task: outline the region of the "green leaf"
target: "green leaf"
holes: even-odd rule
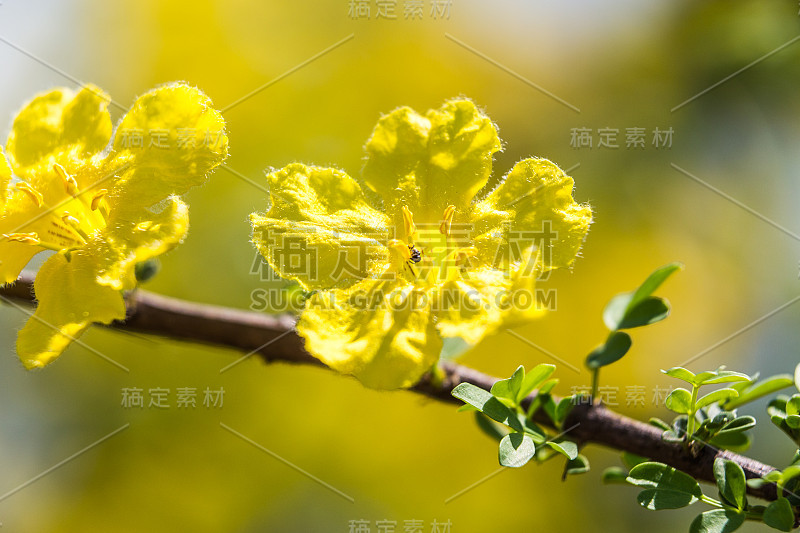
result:
[[[506,434],[500,430],[500,428],[490,419],[485,415],[475,410],[475,419],[477,424],[484,434],[485,434],[494,440],[500,441]]]
[[[667,489],[648,488],[641,491],[637,496],[637,500],[640,505],[651,510],[675,509],[688,506],[699,500],[690,494],[684,492]]]
[[[739,392],[732,388],[722,388],[705,395],[698,399],[695,405],[695,409],[700,409],[714,403],[723,402],[729,398],[734,398],[738,396]]]
[[[615,331],[610,334],[605,343],[594,349],[586,358],[586,366],[590,369],[594,370],[617,361],[625,355],[631,347],[632,341],[629,335],[623,332]]]
[[[475,407],[469,404],[464,404],[457,409],[457,412],[479,412],[479,410]]]
[[[611,299],[604,309],[603,314],[603,319],[607,328],[612,331],[618,330],[625,317],[625,313],[629,304],[633,297],[633,293],[620,293],[611,298]]]
[[[583,455],[579,454],[576,458],[569,460],[566,465],[565,474],[570,475],[575,475],[584,473],[590,471],[590,465],[588,459]]]
[[[769,504],[763,515],[763,519],[765,524],[773,528],[781,531],[788,532],[793,529],[794,521],[794,513],[788,499],[782,497]]]
[[[539,389],[539,394],[546,394],[552,391],[552,390],[559,382],[559,378],[555,378],[546,381]]]
[[[555,422],[558,427],[561,427],[575,404],[573,396],[569,396],[561,399],[556,407],[555,414]]]
[[[800,395],[794,395],[786,402],[786,406],[785,411],[787,416],[796,415],[800,414]]]
[[[723,426],[717,433],[717,435],[721,435],[727,433],[741,432],[750,429],[756,425],[756,419],[751,416],[742,416],[737,418]]]
[[[634,292],[630,304],[630,308],[634,307],[651,295],[662,285],[670,275],[679,270],[683,269],[683,265],[677,261],[658,268],[652,273],[648,277]]]
[[[767,407],[767,411],[770,416],[779,416],[781,419],[786,417],[786,406],[788,398],[785,396],[779,396],[771,401],[770,401]]]
[[[521,403],[523,399],[529,395],[538,387],[548,379],[556,369],[555,365],[542,363],[538,365],[526,373],[520,387],[517,398],[517,404]]]
[[[740,393],[737,398],[732,398],[726,401],[723,406],[725,410],[731,410],[792,385],[792,378],[787,374],[783,374],[770,377],[760,382],[754,383],[742,389],[734,386]]]
[[[508,426],[517,431],[523,431],[522,425],[514,412],[487,391],[469,383],[461,383],[453,389],[451,394],[455,397],[473,406],[494,420]]]
[[[665,299],[658,297],[648,297],[631,307],[633,293],[623,293],[612,298],[604,310],[603,317],[605,325],[611,330],[629,329],[652,324],[660,321],[668,317],[670,313],[669,303]]]
[[[628,482],[634,485],[651,489],[664,490],[669,490],[675,492],[681,492],[692,496],[696,500],[700,498],[703,494],[699,484],[690,476],[682,472],[663,463],[651,462],[644,462],[634,467],[630,472],[627,479]]]
[[[572,442],[568,441],[557,442],[551,441],[547,441],[545,444],[562,454],[571,460],[576,458],[578,455],[578,448],[576,444]]]
[[[665,299],[658,297],[648,297],[638,304],[632,307],[629,306],[623,318],[619,323],[617,329],[627,329],[649,325],[656,323],[668,317],[670,313],[670,305]]]
[[[677,388],[671,392],[665,401],[665,406],[672,411],[680,414],[684,414],[688,415],[692,413],[691,394],[688,390],[681,388]]]
[[[708,443],[718,448],[739,452],[745,452],[750,446],[750,438],[746,433],[740,432],[728,432],[730,433],[719,434],[715,435]]]
[[[745,515],[732,509],[714,509],[716,510],[707,511],[698,516],[692,523],[690,527],[690,533],[729,533],[738,529],[745,521]]]
[[[491,388],[491,394],[496,397],[511,400],[512,404],[516,406],[517,397],[525,375],[525,371],[523,366],[519,366],[515,371],[510,378],[497,381]]]
[[[732,371],[721,370],[713,372],[714,376],[705,378],[699,381],[696,385],[706,385],[724,383],[728,383],[745,381],[749,381],[752,379],[746,374]]]
[[[648,422],[649,424],[666,431],[672,430],[671,426],[664,421],[656,417],[651,417]]]
[[[627,484],[626,479],[629,471],[619,467],[609,467],[603,472],[602,477],[602,482],[605,484]]]
[[[800,465],[792,465],[783,470],[779,484],[782,486],[784,486],[792,479],[800,476]]]
[[[510,433],[501,440],[498,453],[499,461],[502,466],[517,468],[525,465],[535,454],[535,445],[532,439],[528,436],[521,433]]]
[[[746,506],[746,479],[743,469],[735,462],[721,458],[717,458],[714,463],[713,472],[721,495],[729,502],[735,505],[739,510],[744,510]]]
[[[751,381],[751,378],[745,374],[737,372],[723,370],[707,371],[696,374],[682,367],[674,367],[668,370],[662,370],[662,372],[670,376],[692,384],[696,386],[732,382]]]
[[[684,368],[680,367],[674,367],[667,370],[661,370],[661,372],[671,377],[677,378],[690,384],[694,384],[695,374],[688,370]]]

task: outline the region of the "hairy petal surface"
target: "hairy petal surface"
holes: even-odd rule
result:
[[[35,283],[36,296],[39,302],[35,313],[19,333],[17,341],[17,353],[27,369],[43,367],[61,354],[63,350],[93,322],[108,324],[114,320],[125,319],[125,305],[121,292],[96,283],[96,274],[98,270],[97,257],[83,250],[77,250],[68,256],[62,252],[52,256],[40,268]]]
[[[306,348],[326,365],[342,373],[354,375],[367,387],[379,389],[393,389],[411,386],[436,363],[443,343],[431,319],[430,302],[425,292],[401,281],[365,280],[350,289],[315,293],[297,324],[297,330],[306,339]]]
[[[575,202],[572,195],[574,181],[557,166],[546,159],[531,158],[520,161],[494,190],[474,206],[470,218],[474,233],[474,243],[483,262],[503,269],[522,260],[524,251],[534,245],[538,251],[538,267],[542,272],[552,269],[569,267],[577,256],[592,221],[592,211],[588,205]]]
[[[406,205],[421,222],[438,222],[447,205],[454,205],[459,212],[465,212],[474,196],[486,183],[491,173],[493,154],[502,148],[495,126],[470,100],[457,99],[446,102],[440,109],[429,111],[424,117],[407,107],[400,108],[381,118],[366,145],[367,161],[364,170],[364,178],[367,185],[384,199],[387,212],[394,213],[396,224],[401,225],[400,208]]]
[[[213,108],[211,100],[199,89],[183,84],[170,84],[152,90],[139,97],[118,127],[113,143],[114,157],[110,164],[113,169],[124,169],[108,195],[112,217],[117,214],[129,219],[128,212],[150,207],[173,195],[182,195],[194,186],[202,185],[210,172],[224,161],[228,152],[228,141],[221,113]]]
[[[271,266],[281,277],[297,281],[306,290],[341,288],[351,286],[366,278],[378,278],[389,266],[389,252],[386,246],[390,232],[388,216],[370,206],[359,184],[345,173],[334,169],[293,164],[266,176],[269,186],[271,207],[265,215],[252,214],[253,242]]]

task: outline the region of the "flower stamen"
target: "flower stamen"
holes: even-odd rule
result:
[[[410,245],[413,245],[415,238],[416,240],[417,234],[416,225],[414,224],[412,212],[405,206],[403,206],[402,211],[404,226],[405,233]]]
[[[15,185],[17,189],[22,191],[30,197],[37,207],[41,208],[44,202],[43,196],[39,191],[35,189],[29,184],[25,182],[20,182]]]
[[[443,219],[439,227],[439,232],[444,235],[449,237],[451,233],[451,226],[453,217],[456,209],[454,205],[449,205],[445,210],[443,215]]]
[[[90,239],[89,235],[81,228],[81,224],[79,220],[71,215],[67,211],[61,217],[62,221],[66,224],[72,229],[83,239],[84,243],[89,241]]]
[[[54,170],[61,178],[63,182],[66,192],[74,198],[78,198],[77,197],[79,193],[78,185],[75,179],[70,175],[66,171],[63,166],[55,162],[54,166]]]

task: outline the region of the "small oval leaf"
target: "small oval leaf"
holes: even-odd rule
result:
[[[737,397],[739,393],[735,389],[729,388],[724,388],[712,392],[698,399],[695,406],[695,409],[700,409],[714,403],[723,402],[729,398],[733,398]]]
[[[570,460],[575,459],[578,455],[578,448],[576,444],[572,442],[568,441],[556,442],[551,441],[547,441],[546,444],[553,449],[557,451],[565,456]]]
[[[753,384],[741,390],[738,397],[727,400],[724,405],[725,410],[731,410],[783,389],[792,385],[792,378],[787,374],[773,376],[762,381]]]
[[[628,334],[623,332],[615,331],[610,334],[605,343],[599,346],[588,355],[586,359],[586,366],[590,369],[594,370],[612,363],[622,358],[629,350],[632,344],[632,340]]]
[[[745,521],[745,515],[732,509],[714,509],[716,510],[707,511],[698,516],[692,523],[690,527],[690,533],[729,533],[738,529]]]
[[[577,457],[568,461],[566,466],[565,473],[567,475],[575,475],[585,473],[590,470],[590,465],[588,459],[583,455],[579,454]]]
[[[507,435],[500,441],[498,453],[499,461],[502,466],[516,468],[524,466],[535,454],[535,445],[532,439],[528,436],[521,433],[512,433]]]
[[[785,498],[780,498],[772,503],[764,510],[763,519],[765,524],[773,528],[781,531],[788,532],[792,530],[794,523],[794,514],[790,502]]]
[[[663,490],[669,490],[681,492],[691,495],[699,499],[703,494],[701,488],[696,480],[687,474],[665,464],[654,462],[645,462],[634,467],[630,472],[627,481],[632,484],[638,486]]]
[[[661,370],[661,372],[669,376],[686,382],[690,384],[694,383],[695,374],[688,370],[684,368],[680,367],[674,367],[667,370]]]
[[[646,298],[634,307],[629,306],[619,324],[617,329],[627,329],[649,325],[656,323],[668,317],[670,313],[670,305],[664,298],[650,296]]]
[[[721,495],[729,502],[742,510],[746,508],[746,481],[744,472],[740,465],[732,461],[720,458],[717,458],[714,463],[713,470],[715,479]]]
[[[681,388],[677,388],[671,392],[665,401],[665,406],[672,411],[681,414],[689,415],[692,411],[691,406],[691,394],[688,390]]]
[[[521,403],[524,398],[531,394],[534,390],[545,382],[555,370],[555,365],[542,363],[538,365],[526,373],[519,390],[517,398],[517,404]]]

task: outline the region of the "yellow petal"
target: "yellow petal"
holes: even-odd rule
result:
[[[267,176],[270,192],[271,209],[264,215],[251,214],[254,243],[271,266],[281,277],[297,281],[307,290],[348,287],[366,278],[377,278],[388,267],[389,255],[386,245],[389,237],[388,217],[370,206],[359,184],[345,173],[334,169],[293,164]]]
[[[14,120],[7,144],[7,151],[11,165],[22,177],[25,173],[23,167],[28,167],[55,157],[59,154],[67,152],[82,157],[88,157],[103,150],[109,142],[112,130],[112,125],[107,108],[110,98],[97,87],[88,85],[76,93],[66,88],[58,88],[37,96],[22,109]]]
[[[484,337],[495,332],[503,323],[504,318],[511,305],[506,302],[510,298],[511,280],[505,277],[502,272],[489,269],[467,271],[461,278],[448,280],[434,290],[434,295],[437,329],[443,337],[460,337],[470,344],[475,345]]]
[[[502,148],[496,129],[489,118],[478,110],[470,100],[458,99],[446,102],[440,109],[430,111],[423,117],[405,106],[381,118],[366,146],[368,157],[364,170],[365,183],[384,198],[388,212],[395,214],[405,205],[415,214],[415,218],[426,223],[437,223],[447,206],[453,204],[458,212],[463,213],[476,193],[485,185],[491,172],[493,154]]]
[[[112,211],[133,211],[151,206],[174,194],[181,195],[192,187],[203,184],[208,174],[225,160],[228,152],[228,141],[225,131],[225,123],[220,113],[212,107],[210,99],[200,90],[184,84],[170,84],[150,91],[138,98],[117,129],[114,139],[114,169],[125,164],[130,165],[106,196]]]
[[[8,192],[8,187],[11,180],[11,170],[8,163],[2,148],[0,148],[0,215],[4,211],[7,200]]]
[[[0,285],[14,282],[18,277],[23,268],[29,263],[33,256],[42,251],[41,248],[27,244],[16,242],[10,242],[5,239],[0,237]]]
[[[306,340],[305,348],[325,364],[343,373],[354,375],[367,387],[378,389],[393,389],[412,386],[437,362],[443,344],[431,319],[430,303],[424,292],[406,283],[367,280],[349,289],[316,293],[308,302],[297,325],[297,330]]]
[[[532,246],[525,250],[521,261],[512,267],[510,288],[504,296],[498,300],[503,310],[503,328],[509,328],[524,324],[541,317],[555,302],[554,297],[555,289],[541,289],[536,286],[537,279],[541,274],[541,266],[538,256],[538,250]]]
[[[125,317],[125,306],[121,292],[98,284],[96,280],[97,265],[96,258],[82,250],[75,250],[68,261],[64,253],[58,253],[47,260],[40,269],[35,280],[35,291],[39,303],[35,313],[20,332],[17,341],[17,353],[27,369],[43,367],[60,355],[72,341],[78,337],[93,322],[106,324]]]
[[[35,254],[45,250],[44,248],[34,245],[11,241],[3,236],[17,233],[34,233],[38,235],[47,235],[51,231],[59,231],[52,226],[53,217],[40,216],[43,210],[32,198],[29,194],[17,188],[12,188],[5,209],[0,217],[0,285],[15,281],[22,270]]]
[[[158,256],[170,250],[182,241],[188,231],[189,219],[188,208],[178,197],[170,197],[166,206],[159,214],[144,210],[135,218],[127,220],[116,218],[114,224],[108,227],[106,231],[87,246],[87,252],[92,253],[98,262],[97,271],[97,282],[116,290],[130,290],[136,286],[135,271],[136,264]]]
[[[506,268],[522,260],[524,250],[533,245],[538,248],[539,267],[541,271],[570,266],[581,247],[592,220],[592,212],[588,204],[577,204],[572,197],[573,180],[549,160],[529,158],[517,163],[501,184],[473,208],[470,217],[473,225],[474,245],[479,250],[479,256],[484,263]]]

